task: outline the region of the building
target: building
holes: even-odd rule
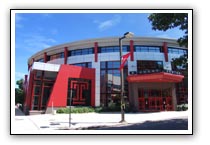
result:
[[[25,77],[24,87],[25,93],[25,99],[24,108],[29,111],[38,110],[47,113],[51,112],[52,108],[56,109],[61,107],[65,107],[70,105],[77,106],[98,106],[107,107],[110,102],[117,104],[120,104],[120,88],[121,90],[120,75],[119,38],[114,37],[112,38],[106,38],[85,40],[63,44],[45,49],[31,56],[28,61],[28,69],[29,73]],[[139,37],[135,37],[131,39],[123,39],[122,43],[123,55],[129,52],[131,54],[124,67],[124,81],[125,99],[132,111],[151,111],[176,110],[176,104],[187,103],[187,84],[183,82],[184,75],[174,69],[172,62],[172,58],[178,58],[182,55],[187,54],[187,48],[183,48],[179,46],[176,40],[170,39]],[[70,96],[72,96],[72,100],[70,103]]]

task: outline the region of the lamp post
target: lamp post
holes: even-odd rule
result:
[[[120,123],[124,123],[126,122],[125,119],[125,114],[124,116],[125,112],[125,107],[124,92],[124,80],[123,67],[120,71],[120,75],[121,87],[121,119]],[[121,37],[119,38],[120,54],[120,67],[122,63],[122,40],[125,38],[129,38],[133,37],[134,34],[131,32],[126,32],[123,37]]]

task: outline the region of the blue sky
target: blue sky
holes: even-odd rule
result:
[[[16,13],[15,18],[15,70],[15,80],[18,80],[28,73],[27,64],[27,59],[37,52],[48,47],[60,44],[79,40],[95,38],[103,37],[122,36],[124,33],[129,31],[134,33],[136,37],[137,36],[155,37],[172,38],[176,39],[183,36],[184,32],[180,31],[178,28],[169,30],[165,32],[152,30],[152,26],[148,19],[149,14],[143,13]]]

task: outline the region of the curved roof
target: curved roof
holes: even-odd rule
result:
[[[44,53],[46,52],[48,56],[49,55],[55,54],[57,53],[64,52],[65,47],[67,47],[68,50],[74,50],[78,49],[89,48],[94,47],[94,43],[97,42],[99,47],[104,46],[114,46],[119,45],[119,38],[121,37],[107,37],[103,38],[99,38],[82,40],[58,45],[47,48],[44,49],[36,53],[29,58],[28,63],[31,61],[32,61],[33,58],[38,59],[42,58]],[[155,37],[134,37],[130,39],[123,39],[123,43],[124,45],[128,45],[130,44],[130,40],[132,40],[134,41],[134,45],[145,45],[162,46],[163,41],[168,43],[168,46],[173,47],[181,48],[178,44],[176,39],[161,38]]]

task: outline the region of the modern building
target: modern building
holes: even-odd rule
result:
[[[52,111],[52,108],[56,109],[62,107],[66,107],[70,105],[75,106],[97,106],[108,107],[110,103],[120,104],[120,93],[121,89],[120,74],[120,58],[119,37],[113,37],[111,38],[91,39],[63,44],[45,49],[31,56],[28,61],[28,69],[29,73],[25,77],[24,87],[25,93],[25,98],[24,109],[31,111],[36,110],[48,113]],[[129,53],[131,54],[126,63],[123,70],[124,74],[124,91],[125,99],[129,107],[133,111],[153,111],[176,110],[177,103],[178,104],[187,102],[187,84],[182,80],[187,76],[175,70],[172,61],[173,58],[178,58],[182,55],[187,54],[187,48],[180,47],[175,39],[139,37],[134,37],[131,39],[122,39],[122,45],[123,55]],[[72,100],[70,103],[70,98],[72,96]]]

